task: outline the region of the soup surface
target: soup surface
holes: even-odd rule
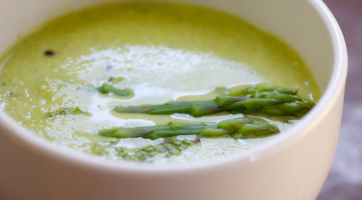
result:
[[[150,145],[156,145],[162,143],[164,139],[151,140],[139,138],[116,139],[98,136],[100,130],[118,127],[134,127],[166,124],[170,121],[191,122],[218,122],[224,119],[242,117],[242,114],[221,113],[198,118],[185,114],[160,115],[134,114],[121,114],[113,111],[115,106],[133,106],[149,104],[160,104],[172,101],[191,101],[212,99],[228,90],[256,85],[299,89],[298,95],[314,102],[320,97],[318,86],[304,62],[293,50],[277,38],[253,25],[233,16],[221,12],[199,7],[164,3],[122,3],[97,6],[68,14],[37,27],[22,37],[0,57],[0,108],[35,134],[72,149],[87,153],[91,153],[122,161],[126,157],[121,155],[119,149],[131,155],[138,149]],[[202,138],[176,154],[168,156],[164,152],[144,160],[157,163],[180,162],[205,159],[234,152],[245,151],[275,136],[266,138],[235,140],[229,137],[215,138]],[[121,97],[113,94],[100,94],[95,88],[110,82],[117,88],[131,92],[130,96]],[[276,125],[283,131],[290,127],[298,118],[260,117]],[[60,115],[45,117],[47,113],[60,110],[64,108],[77,108],[86,113]],[[177,136],[179,140],[194,141],[196,136]]]

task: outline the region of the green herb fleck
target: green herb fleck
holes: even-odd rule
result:
[[[186,150],[190,146],[197,143],[199,141],[193,141],[193,142],[175,139],[167,139],[161,143],[155,146],[151,145],[146,146],[142,148],[136,149],[129,149],[122,147],[112,147],[112,145],[104,143],[105,142],[96,143],[94,147],[94,153],[98,155],[108,155],[110,152],[106,149],[113,148],[117,152],[116,156],[125,159],[123,160],[140,161],[152,161],[149,159],[157,155],[162,154],[167,158],[173,156],[177,156],[181,154],[183,150]]]
[[[76,114],[86,114],[86,115],[90,114],[81,110],[77,107],[78,108],[62,108],[54,112],[50,112],[45,115],[45,117],[46,119],[54,117],[58,115]]]
[[[115,86],[111,85],[104,83],[106,84],[104,84],[100,87],[96,88],[100,93],[104,94],[108,94],[112,93],[119,96],[127,96],[130,94],[127,92],[114,87]]]

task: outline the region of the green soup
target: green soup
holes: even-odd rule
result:
[[[197,118],[184,114],[178,114],[157,116],[144,114],[119,114],[111,110],[117,105],[132,106],[148,104],[162,104],[170,101],[201,100],[213,99],[225,89],[258,85],[299,89],[299,95],[315,102],[320,96],[317,84],[304,62],[294,50],[272,35],[232,15],[200,7],[165,3],[123,3],[103,5],[68,14],[37,27],[22,37],[0,57],[0,107],[8,114],[34,133],[64,146],[88,153],[94,153],[123,160],[116,148],[128,149],[132,155],[132,150],[161,143],[163,138],[154,141],[140,138],[122,139],[115,139],[98,136],[99,130],[117,127],[132,127],[165,124],[170,121],[191,122],[215,122],[236,116],[226,113]],[[239,140],[227,138],[205,138],[178,154],[168,157],[161,153],[147,161],[163,162],[207,159],[214,156],[246,150],[270,138]],[[114,87],[131,91],[132,96],[120,97],[115,95],[101,94],[94,89],[109,81],[109,77],[113,78]],[[87,113],[62,115],[46,118],[47,113],[56,111],[62,108],[78,108]],[[285,123],[279,118],[268,118],[269,122],[277,124],[282,131],[290,127],[292,123]],[[193,136],[181,136],[179,140],[194,140]],[[104,145],[103,152],[99,152],[96,145]]]

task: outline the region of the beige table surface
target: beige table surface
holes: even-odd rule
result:
[[[341,131],[338,145],[335,157],[329,175],[317,200],[362,200],[362,0],[324,0],[336,18],[343,32],[347,45],[349,57],[349,69],[347,79],[344,108]]]

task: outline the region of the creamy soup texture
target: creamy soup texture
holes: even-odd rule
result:
[[[298,95],[316,103],[320,95],[317,84],[303,60],[288,46],[277,38],[251,24],[231,15],[201,7],[164,3],[146,3],[142,2],[102,5],[65,15],[37,27],[22,37],[0,57],[0,108],[34,133],[63,146],[83,152],[100,154],[108,158],[122,161],[123,157],[118,156],[116,149],[121,148],[131,151],[149,145],[158,145],[163,139],[151,140],[139,138],[117,139],[98,136],[100,130],[118,127],[134,127],[166,124],[170,121],[191,122],[218,122],[224,119],[242,117],[242,114],[233,115],[228,113],[223,113],[197,118],[184,114],[161,115],[133,114],[120,114],[111,110],[116,106],[134,106],[148,104],[160,104],[172,101],[206,100],[213,99],[228,89],[258,85],[299,89]],[[226,137],[220,138],[204,138],[176,155],[167,158],[163,153],[146,160],[160,163],[207,159],[219,155],[225,155],[234,152],[245,151],[275,136],[266,138],[238,140]],[[111,76],[114,87],[131,92],[130,96],[122,97],[110,94],[100,94],[95,88],[109,81]],[[78,108],[87,113],[60,115],[49,118],[44,117],[47,113],[56,111],[62,108]],[[282,132],[293,124],[275,117],[268,117],[268,121],[279,126]],[[195,136],[177,136],[181,140],[195,140]],[[98,146],[104,147],[102,152],[97,151]]]

